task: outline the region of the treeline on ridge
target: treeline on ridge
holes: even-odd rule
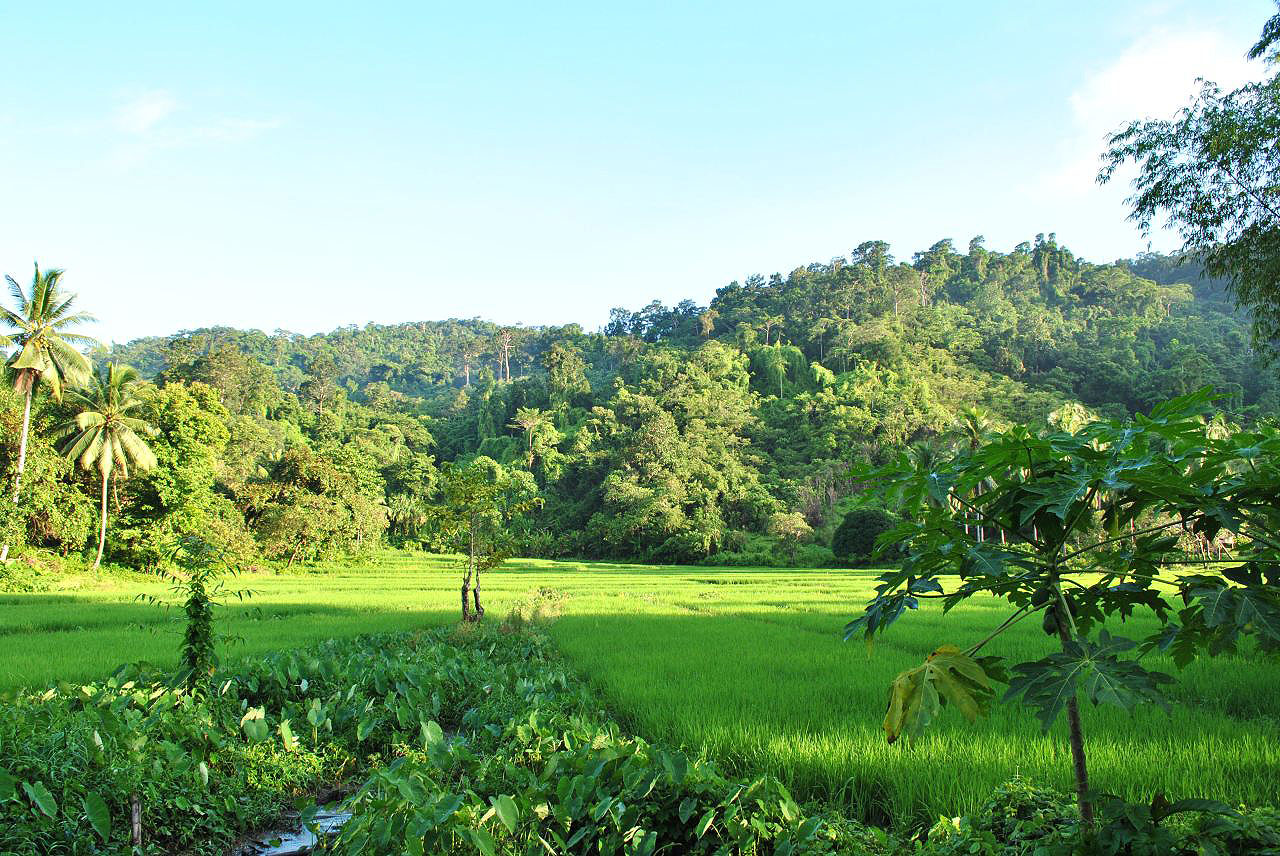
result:
[[[944,240],[900,263],[883,241],[862,243],[847,257],[724,286],[706,307],[691,301],[614,310],[606,328],[501,326],[477,319],[346,327],[317,336],[210,328],[112,346],[92,358],[132,365],[149,381],[139,388],[156,433],[156,467],[113,482],[107,555],[128,563],[152,564],[174,534],[209,534],[239,554],[295,561],[360,551],[382,542],[442,546],[430,523],[442,464],[488,458],[538,492],[544,503],[516,523],[515,548],[525,555],[762,565],[831,563],[830,540],[856,487],[847,476],[854,463],[951,442],[986,423],[1071,420],[1086,412],[1120,416],[1210,383],[1226,396],[1223,404],[1239,422],[1270,417],[1280,411],[1275,379],[1249,345],[1249,320],[1236,312],[1222,286],[1175,258],[1153,254],[1101,266],[1082,261],[1049,234],[1000,254],[975,238],[962,253]],[[22,505],[8,525],[28,543],[69,552],[93,539],[98,482],[60,455],[49,428],[67,419],[66,405],[38,399]],[[5,454],[12,463],[22,399],[9,392]]]

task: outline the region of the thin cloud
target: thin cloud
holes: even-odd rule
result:
[[[138,95],[116,109],[113,119],[114,126],[123,132],[132,135],[146,135],[178,109],[179,103],[173,95],[163,90],[155,90]]]
[[[160,151],[178,149],[204,144],[235,144],[250,140],[283,124],[281,118],[259,118],[234,116],[198,117],[170,91],[158,89],[135,95],[117,108],[112,115],[110,122],[120,137],[110,151],[109,160],[118,167],[134,166]]]
[[[1063,137],[1053,154],[1058,167],[1030,182],[1026,190],[1040,194],[1077,198],[1092,192],[1107,137],[1134,119],[1167,117],[1188,104],[1198,88],[1197,77],[1213,81],[1228,89],[1261,77],[1266,69],[1259,63],[1246,61],[1243,47],[1217,31],[1164,31],[1147,35],[1134,42],[1123,54],[1082,81],[1067,99]],[[1122,179],[1114,184],[1124,186]]]

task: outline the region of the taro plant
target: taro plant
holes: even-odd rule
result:
[[[241,601],[252,596],[252,590],[228,588],[227,580],[238,575],[237,569],[225,561],[223,553],[205,540],[195,536],[183,536],[170,553],[168,561],[157,566],[155,573],[169,584],[172,599],[164,599],[143,593],[136,598],[168,609],[181,605],[185,626],[182,647],[180,682],[193,692],[202,692],[218,664],[216,653],[216,644],[236,641],[235,637],[218,634],[215,629],[214,608],[231,598]]]
[[[1162,689],[1172,678],[1142,666],[1132,654],[1155,650],[1168,651],[1180,667],[1200,652],[1216,654],[1235,650],[1243,636],[1253,636],[1264,653],[1280,650],[1280,473],[1280,432],[1269,426],[1227,434],[1207,429],[1214,395],[1207,389],[1165,403],[1131,421],[1093,421],[1076,431],[1036,432],[1016,426],[920,466],[907,459],[859,475],[868,485],[863,501],[899,508],[904,521],[877,540],[880,553],[906,548],[901,568],[882,574],[875,596],[845,629],[845,639],[861,634],[868,644],[922,599],[939,599],[945,612],[972,597],[994,595],[1007,601],[1012,611],[984,637],[967,645],[941,645],[923,664],[900,674],[892,683],[884,725],[889,741],[919,732],[949,702],[971,721],[990,706],[998,683],[1008,683],[1005,699],[1018,697],[1035,711],[1045,731],[1065,711],[1080,815],[1093,824],[1085,743],[1078,698],[1130,709],[1142,701],[1167,705]],[[979,655],[990,641],[1031,616],[1039,616],[1045,633],[1057,639],[1060,650],[1042,659],[1006,665],[999,657]],[[1190,558],[1180,547],[1180,535],[1189,532],[1212,539],[1225,529],[1235,535],[1235,551],[1213,564]],[[1160,630],[1144,640],[1114,635],[1115,625],[1142,609],[1160,621]]]

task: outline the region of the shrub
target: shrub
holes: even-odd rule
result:
[[[832,551],[837,558],[850,564],[864,563],[871,560],[874,551],[876,539],[894,526],[896,522],[892,516],[880,509],[854,509],[847,514],[833,535]]]

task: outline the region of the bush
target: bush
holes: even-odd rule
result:
[[[873,555],[876,539],[883,533],[891,529],[896,523],[895,519],[885,511],[877,509],[854,509],[847,514],[833,536],[832,551],[837,558],[849,564],[858,564],[870,561]]]
[[[604,715],[587,685],[566,669],[542,634],[513,632],[532,623],[523,615],[500,632],[489,627],[377,635],[282,652],[217,671],[214,691],[200,697],[129,666],[103,683],[10,695],[0,722],[0,853],[135,854],[224,853],[246,830],[268,828],[291,806],[356,791],[345,803],[355,815],[336,843],[337,853],[418,852],[426,835],[437,852],[499,852],[507,856],[545,851],[538,839],[556,843],[556,852],[829,853],[875,836],[844,818],[799,807],[776,778],[746,782],[723,775],[710,762],[628,736]],[[132,849],[128,819],[134,794],[143,813],[143,848]],[[529,610],[547,614],[563,597],[545,588],[528,597]]]
[[[44,591],[49,588],[49,583],[37,570],[32,563],[16,560],[0,565],[0,592],[8,593],[13,592],[33,592]]]
[[[1234,810],[1223,804],[1197,799],[1172,804],[1158,794],[1150,805],[1128,802],[1112,796],[1100,796],[1097,828],[1084,827],[1071,797],[1017,778],[997,789],[984,805],[971,815],[941,820],[926,833],[922,856],[1071,856],[1139,856],[1143,854],[1168,854],[1178,856],[1206,853],[1227,854],[1270,854],[1280,852],[1280,813],[1268,808]]]

